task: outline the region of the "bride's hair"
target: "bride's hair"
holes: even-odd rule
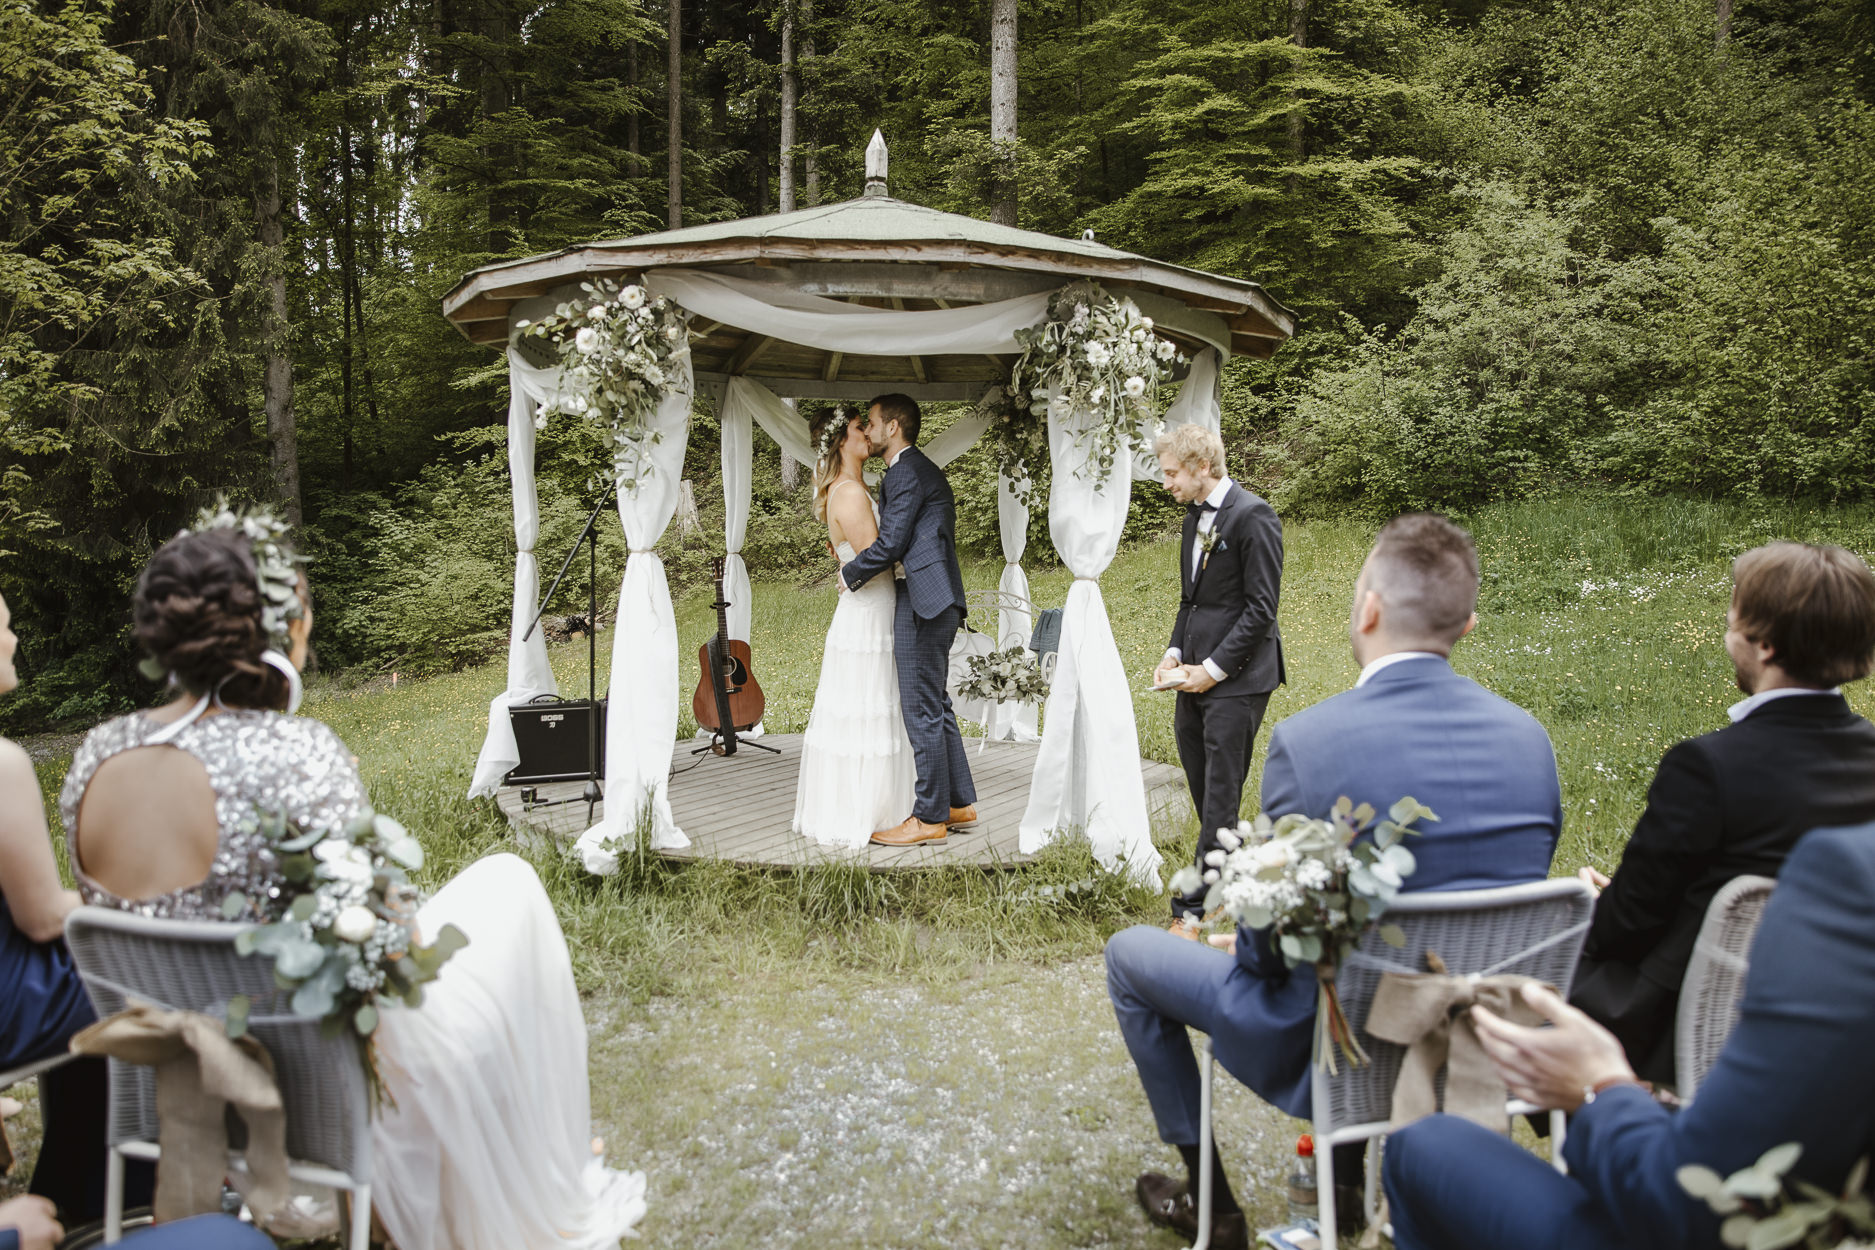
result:
[[[812,480],[814,489],[813,508],[815,517],[824,523],[827,515],[827,497],[832,485],[839,476],[842,458],[841,451],[849,435],[850,418],[843,408],[837,407],[822,412],[809,426],[817,448],[824,448],[814,466]]]
[[[286,676],[259,658],[270,644],[262,616],[261,593],[250,543],[237,529],[217,529],[182,534],[160,548],[140,575],[133,601],[133,632],[139,645],[189,692],[198,695],[215,691],[228,706],[284,708],[288,702],[289,685]]]

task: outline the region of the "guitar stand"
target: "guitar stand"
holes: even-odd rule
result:
[[[546,807],[573,804],[584,802],[588,808],[587,824],[592,825],[595,806],[604,799],[598,781],[594,778],[589,778],[580,796],[548,800],[538,799],[538,787],[524,787],[521,791],[524,812]]]
[[[732,755],[733,751],[724,751],[724,734],[714,732],[709,742],[692,750],[691,755],[700,755],[707,751],[712,752],[720,756]],[[738,734],[734,736],[737,747],[751,747],[762,750],[779,756],[783,753],[780,748],[768,745],[756,739],[745,738]]]

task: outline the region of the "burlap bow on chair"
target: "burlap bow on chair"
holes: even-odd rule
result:
[[[1429,951],[1429,962],[1440,971],[1430,974],[1383,973],[1372,1002],[1364,1030],[1374,1037],[1408,1047],[1392,1096],[1391,1127],[1397,1128],[1440,1110],[1434,1081],[1440,1069],[1446,1067],[1444,1110],[1501,1133],[1507,1132],[1507,1088],[1478,1041],[1468,1009],[1477,1004],[1522,1025],[1538,1025],[1543,1019],[1522,1000],[1521,987],[1541,983],[1522,975],[1444,976],[1443,965]]]
[[[158,1223],[221,1210],[221,1186],[227,1171],[228,1146],[224,1108],[232,1104],[247,1126],[246,1167],[253,1180],[243,1194],[257,1219],[264,1222],[285,1203],[289,1195],[283,1104],[267,1050],[252,1037],[228,1038],[223,1021],[199,1013],[166,1011],[138,1004],[97,1023],[74,1036],[71,1049],[155,1068],[161,1156],[153,1213]]]

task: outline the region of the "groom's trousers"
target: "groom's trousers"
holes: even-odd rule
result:
[[[950,651],[964,615],[954,604],[932,618],[920,618],[913,609],[910,597],[901,584],[897,599],[894,640],[902,713],[917,772],[913,815],[926,823],[946,824],[951,808],[972,805],[977,797],[947,686]]]
[[[1201,694],[1177,693],[1174,717],[1175,736],[1194,808],[1200,821],[1195,863],[1202,868],[1205,855],[1218,847],[1217,833],[1220,828],[1235,828],[1239,820],[1243,789],[1252,762],[1254,743],[1270,698],[1269,692],[1249,694],[1219,694],[1215,690]],[[1186,894],[1172,896],[1171,905],[1174,917],[1201,915],[1208,887],[1201,884]]]

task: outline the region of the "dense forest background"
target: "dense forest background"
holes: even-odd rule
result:
[[[300,501],[326,667],[419,670],[475,661],[502,644],[511,567],[501,362],[441,320],[439,297],[475,265],[664,227],[775,211],[780,194],[784,29],[799,90],[789,180],[800,205],[857,195],[863,144],[876,125],[890,139],[895,196],[983,217],[1014,188],[1018,223],[1257,280],[1302,316],[1302,332],[1271,361],[1232,363],[1224,403],[1233,468],[1291,515],[1449,507],[1560,489],[1845,500],[1875,493],[1875,14],[1867,0],[812,0],[0,0],[0,589],[12,604],[29,681],[4,709],[16,728],[92,720],[141,695],[124,641],[128,590],[146,554],[216,493]],[[764,446],[747,554],[757,574],[805,569],[820,553],[803,500]],[[569,542],[588,506],[600,448],[564,421],[542,438],[543,553]],[[991,140],[991,12],[1017,16],[1017,139]],[[720,515],[714,422],[700,413],[688,466],[705,519]],[[965,538],[987,552],[995,540],[989,473],[958,473]],[[697,576],[707,547],[672,534],[668,558],[679,581]],[[612,526],[599,577],[613,585],[623,557]],[[1149,498],[1139,528],[1163,521]]]

